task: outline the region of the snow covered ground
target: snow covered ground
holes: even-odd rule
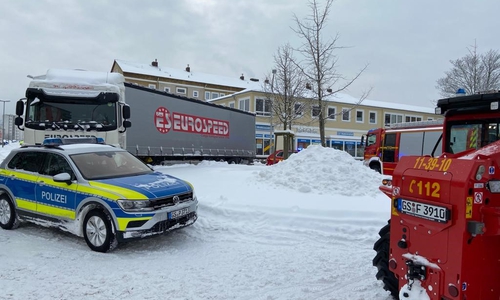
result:
[[[185,164],[158,168],[158,170],[190,181],[195,187],[200,203],[198,221],[192,226],[164,235],[119,245],[113,252],[104,254],[90,251],[83,239],[57,230],[24,223],[16,230],[0,230],[0,299],[265,299],[392,300],[375,278],[376,269],[371,264],[375,253],[372,249],[380,228],[385,225],[390,215],[390,202],[378,189],[381,176],[365,167],[345,152],[317,146],[312,146],[274,166],[256,165],[230,165],[218,162],[204,162],[197,165]],[[0,150],[0,160],[5,157],[13,143]]]

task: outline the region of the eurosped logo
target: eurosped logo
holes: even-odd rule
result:
[[[170,113],[168,109],[164,107],[160,107],[155,111],[154,120],[155,126],[160,133],[165,134],[171,130],[175,131],[200,134],[209,135],[228,137],[229,135],[229,122],[225,121],[184,114],[174,112]]]

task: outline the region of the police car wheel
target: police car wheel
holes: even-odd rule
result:
[[[12,203],[8,197],[4,196],[0,197],[0,227],[4,229],[11,229],[15,227],[16,221],[16,214],[14,205]]]
[[[107,214],[101,210],[91,210],[86,216],[83,223],[84,229],[84,237],[87,244],[93,251],[102,252],[107,252],[111,247],[114,240],[114,235],[112,231],[112,227],[111,222]]]

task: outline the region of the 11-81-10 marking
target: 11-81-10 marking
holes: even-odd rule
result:
[[[442,159],[430,157],[417,157],[415,163],[414,168],[417,169],[433,170],[442,171],[446,172],[449,168],[451,166],[452,160],[453,159],[445,158]]]

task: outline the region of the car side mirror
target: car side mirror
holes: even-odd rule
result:
[[[71,175],[69,173],[65,172],[64,173],[60,173],[53,176],[53,180],[56,182],[64,182],[68,184],[68,185],[72,184]]]

